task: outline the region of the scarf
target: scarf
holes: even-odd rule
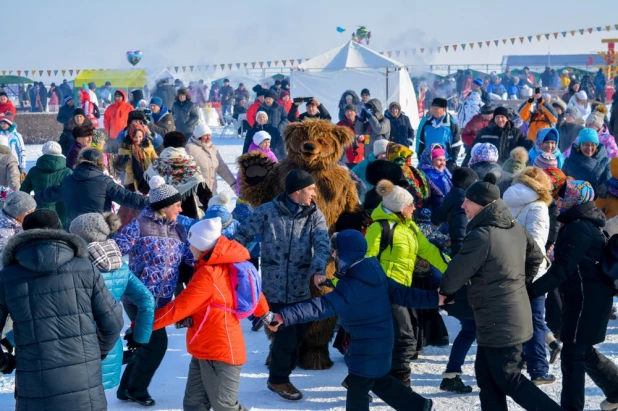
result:
[[[154,121],[155,124],[157,124],[161,118],[162,117],[168,113],[168,108],[164,105],[162,106],[161,107],[159,113],[155,114],[156,113],[151,113],[151,116]]]
[[[191,180],[201,175],[201,171],[194,158],[186,153],[185,148],[177,148],[169,147],[164,150],[159,157],[152,162],[152,167],[156,174],[164,178],[167,184],[177,187],[185,184]]]

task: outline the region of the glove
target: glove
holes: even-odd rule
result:
[[[14,355],[13,355],[9,353],[4,353],[4,358],[0,358],[0,371],[4,374],[11,374],[14,370],[16,366],[16,361]]]
[[[543,104],[543,100],[544,101],[542,97],[537,100],[537,105],[539,105],[539,106]]]
[[[371,111],[367,108],[366,107],[362,110],[363,112],[365,117],[367,118],[372,116],[372,115]]]
[[[5,348],[8,353],[12,354],[14,349],[14,348],[8,339],[6,337],[1,340],[0,341],[0,345],[1,345]]]
[[[143,346],[143,344],[139,343],[134,340],[133,334],[134,333],[130,332],[125,334],[124,339],[127,343],[127,347],[130,351],[134,351]]]
[[[532,97],[531,97],[526,101],[529,103],[533,103],[534,102],[534,98]]]
[[[268,325],[272,322],[275,314],[269,311],[265,314],[262,317],[258,318],[254,316],[250,316],[249,318],[252,322],[252,331],[257,332],[264,325]]]

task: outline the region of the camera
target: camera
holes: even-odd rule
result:
[[[185,328],[189,328],[193,326],[193,322],[192,317],[188,317],[184,319],[175,323],[175,327],[178,329]]]
[[[293,103],[307,103],[312,101],[314,99],[311,97],[296,97],[293,99]]]

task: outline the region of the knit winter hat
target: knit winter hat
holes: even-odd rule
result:
[[[599,145],[599,141],[598,132],[595,130],[591,128],[583,128],[579,133],[577,139],[578,145],[588,142],[595,143],[593,144]]]
[[[212,131],[210,127],[208,125],[201,123],[203,124],[198,124],[195,128],[193,132],[193,136],[197,138],[200,138],[206,135],[212,135]]]
[[[471,166],[476,163],[482,162],[497,163],[499,158],[499,153],[497,147],[490,143],[478,143],[474,145],[471,151],[471,158],[468,165]]]
[[[576,107],[570,106],[572,107],[568,107],[565,112],[565,115],[570,115],[574,117],[574,119],[578,119],[581,118],[581,114],[578,108]]]
[[[380,155],[381,154],[386,153],[388,144],[389,144],[389,140],[385,139],[379,139],[381,140],[376,140],[373,145],[373,153],[376,157]]]
[[[171,185],[165,184],[165,180],[160,176],[157,175],[151,178],[149,182],[150,190],[149,194],[150,208],[155,211],[160,210],[181,201],[181,197],[177,189]]]
[[[85,110],[79,107],[77,108],[75,108],[73,112],[73,116],[81,115],[85,117]]]
[[[431,158],[432,160],[440,157],[444,157],[446,156],[446,152],[445,149],[440,146],[436,146],[435,148],[432,148],[431,153]]]
[[[497,178],[493,173],[489,173],[485,176],[484,181],[479,181],[473,184],[466,190],[465,197],[469,200],[483,207],[494,202],[500,198],[500,190],[496,185]]]
[[[68,101],[74,100],[74,97],[72,95],[68,95],[63,98],[63,105],[65,105],[69,102]]]
[[[215,206],[225,206],[229,211],[232,207],[231,208],[231,203],[232,197],[229,191],[222,191],[217,195],[213,196],[208,202],[208,206],[209,208]]]
[[[150,101],[150,104],[153,104],[159,107],[162,107],[163,105],[163,100],[159,97],[155,97],[157,96],[153,97],[152,97]]]
[[[588,181],[567,179],[565,186],[561,190],[557,204],[561,212],[565,212],[577,205],[583,204],[593,200],[594,198],[594,190]]]
[[[435,107],[444,108],[446,109],[448,105],[448,101],[444,98],[443,98],[438,97],[434,98],[431,104],[431,106]]]
[[[301,169],[295,169],[289,173],[286,177],[285,184],[285,190],[287,194],[291,194],[295,192],[303,189],[315,183],[315,182],[311,174]]]
[[[69,232],[78,236],[84,239],[86,243],[102,242],[107,240],[112,235],[116,233],[120,228],[122,224],[120,218],[115,214],[107,212],[108,213],[88,213],[80,215],[73,220],[69,228]]]
[[[271,137],[269,133],[263,130],[261,130],[254,134],[253,139],[253,143],[257,146],[259,146],[263,141],[267,140],[271,140]]]
[[[575,94],[576,98],[579,100],[588,100],[588,97],[585,91],[581,90]]]
[[[264,97],[267,98],[271,98],[275,100],[278,98],[276,97],[278,97],[276,92],[272,90],[266,90],[264,93]]]
[[[5,116],[1,116],[0,119],[0,123],[6,123],[10,126],[14,125],[10,118]]]
[[[558,142],[559,134],[558,130],[554,128],[548,128],[544,129],[541,129],[537,134],[537,140],[542,133],[544,134],[544,135],[542,139],[542,142],[551,141]]]
[[[214,205],[207,208],[204,218],[207,219],[220,218],[222,225],[222,229],[224,229],[232,223],[233,219],[232,215],[228,209],[228,208],[222,205]]]
[[[8,195],[4,206],[2,210],[9,216],[13,218],[17,217],[31,210],[33,210],[37,207],[37,203],[31,195],[21,191],[17,191]]]
[[[357,113],[358,109],[356,105],[352,104],[346,104],[344,108],[344,114],[347,111],[354,111],[352,112]]]
[[[598,129],[601,129],[604,123],[605,118],[605,114],[599,111],[594,110],[586,119],[586,126],[591,125],[589,126],[593,126]]]
[[[477,85],[478,87],[482,87],[483,85],[483,79],[482,79],[479,77],[477,78],[473,81],[473,84]]]
[[[565,174],[560,169],[556,168],[549,168],[544,170],[548,175],[550,179],[552,186],[552,197],[556,198],[558,192],[566,182],[567,178]]]
[[[550,153],[542,152],[534,161],[533,165],[544,170],[551,168],[558,168],[558,163],[557,159],[554,155]]]
[[[213,249],[221,235],[222,225],[221,220],[218,216],[214,218],[208,218],[199,221],[190,228],[187,239],[190,245],[201,251],[207,251]]]
[[[414,203],[414,199],[411,193],[410,193],[405,189],[395,185],[391,182],[387,180],[382,180],[377,184],[376,189],[377,193],[382,197],[382,202],[384,207],[393,212],[399,212],[409,205]]]
[[[501,106],[497,106],[493,112],[493,116],[495,117],[499,115],[505,116],[505,117],[509,118],[508,108]]]
[[[60,145],[57,142],[53,141],[49,141],[43,145],[42,150],[43,155],[62,156],[62,149]]]
[[[464,190],[468,188],[473,184],[478,181],[478,176],[476,172],[470,168],[466,167],[460,167],[455,169],[452,175],[453,186]]]
[[[45,209],[40,209],[42,210],[37,210],[30,214],[25,217],[22,224],[23,231],[34,229],[50,229],[61,230],[63,229],[62,224],[57,213],[53,210]]]

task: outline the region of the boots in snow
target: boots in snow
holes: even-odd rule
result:
[[[545,374],[544,376],[536,377],[532,379],[532,381],[536,386],[540,385],[551,384],[555,382],[556,381],[556,377],[554,375],[550,374]]]
[[[606,399],[601,403],[600,407],[602,411],[614,411],[618,410],[618,402],[612,403],[607,399]]]
[[[433,409],[433,400],[427,398],[425,408],[424,406],[423,411],[432,411]]]
[[[293,401],[297,401],[303,399],[303,395],[292,383],[274,384],[268,382],[267,385],[270,390],[276,393],[283,398],[287,400]]]
[[[154,400],[150,395],[148,395],[141,397],[134,396],[126,390],[126,396],[129,401],[138,403],[140,405],[148,407],[153,406],[157,403]]]
[[[618,318],[617,315],[617,310],[616,306],[613,306],[611,311],[610,318],[612,320],[616,320]]]
[[[391,371],[390,374],[403,385],[406,387],[410,387],[411,389],[411,372],[406,370],[398,370],[396,371]]]
[[[348,382],[349,376],[345,376],[347,377],[343,380],[341,385],[347,390],[348,388]],[[368,399],[369,403],[372,403],[373,401],[373,397],[368,392]]]
[[[458,394],[467,394],[473,391],[472,387],[464,384],[460,377],[460,374],[456,373],[443,373],[443,379],[440,385],[440,390]]]

